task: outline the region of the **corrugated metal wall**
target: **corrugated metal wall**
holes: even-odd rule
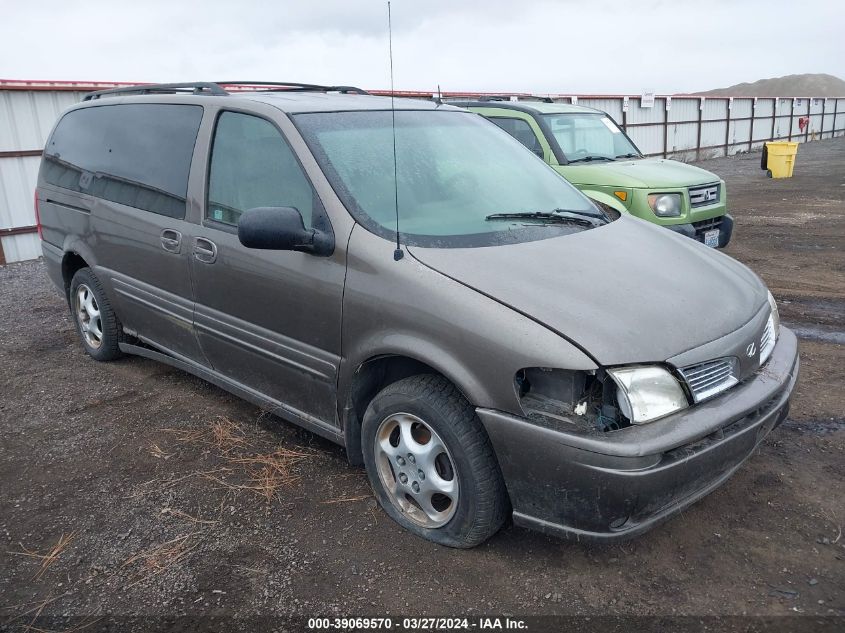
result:
[[[759,149],[765,141],[775,139],[801,141],[845,135],[845,99],[783,98],[707,98],[683,96],[657,96],[652,107],[642,107],[640,96],[550,95],[555,101],[571,102],[605,111],[621,124],[643,153],[655,156],[667,156],[680,160],[693,160],[728,155]],[[62,82],[21,82],[0,80],[0,247],[0,263],[36,258],[40,255],[40,246],[34,227],[33,197],[41,151],[51,128],[61,112],[67,107],[81,100],[85,92],[122,85],[113,83],[86,84]],[[444,97],[463,98],[485,96],[480,93],[444,93]],[[403,92],[397,96],[431,98],[431,93]],[[802,132],[798,121],[809,116],[809,124]],[[390,94],[375,90],[374,94]]]
[[[0,244],[5,262],[11,262],[36,258],[42,254],[37,234],[32,229],[36,223],[33,205],[33,198],[41,152],[51,129],[59,114],[67,107],[81,100],[85,92],[64,90],[6,90],[0,85]]]

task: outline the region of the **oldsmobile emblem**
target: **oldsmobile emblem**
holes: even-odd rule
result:
[[[754,342],[752,342],[747,346],[746,351],[748,358],[753,357],[756,351],[756,346]]]

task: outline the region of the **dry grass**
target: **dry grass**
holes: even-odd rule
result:
[[[292,472],[291,467],[298,462],[309,457],[308,453],[279,448],[273,452],[265,454],[257,454],[235,457],[227,456],[227,460],[238,468],[227,469],[230,479],[226,479],[216,475],[206,475],[206,479],[213,481],[228,490],[237,492],[246,491],[259,495],[269,502],[278,498],[278,490],[283,486],[289,485],[298,480],[298,476]]]
[[[176,453],[168,453],[163,450],[155,443],[151,443],[148,449],[148,451],[154,458],[167,460]]]
[[[313,453],[278,446],[269,452],[261,452],[251,443],[244,426],[224,417],[212,421],[205,429],[160,429],[177,443],[200,449],[202,453],[218,460],[219,467],[206,470],[200,470],[166,479],[157,478],[140,484],[130,498],[153,494],[199,479],[213,482],[228,492],[250,492],[270,502],[279,498],[279,488],[291,485],[299,479],[294,467],[302,461],[313,457]],[[128,588],[164,572],[183,561],[198,547],[219,521],[197,517],[178,509],[166,507],[161,510],[161,515],[169,515],[192,525],[174,538],[151,546],[127,558],[116,571],[126,570],[130,572]],[[155,458],[166,459],[175,454],[166,444],[152,442],[149,446],[149,453]]]
[[[193,445],[206,445],[215,447],[220,453],[227,454],[237,449],[244,449],[250,446],[246,436],[246,432],[240,424],[222,416],[213,421],[207,429],[176,429],[168,428],[160,430],[166,433],[171,434],[178,443]]]
[[[32,578],[35,580],[39,579],[56,560],[72,541],[76,538],[77,532],[74,531],[66,535],[62,534],[55,545],[45,554],[41,554],[27,548],[21,544],[22,552],[8,552],[8,553],[27,556],[41,560],[41,564],[39,569]]]
[[[258,495],[269,502],[279,498],[278,489],[296,482],[298,477],[292,470],[296,464],[311,457],[310,453],[279,447],[268,453],[256,452],[254,446],[247,438],[247,433],[242,425],[225,417],[216,418],[206,429],[161,429],[182,444],[215,448],[220,458],[226,462],[227,466],[208,471],[193,473],[187,477],[198,476],[215,483],[226,490],[236,492],[246,491]],[[184,478],[163,483],[167,488]],[[144,485],[159,482],[155,480]]]
[[[353,502],[361,501],[365,499],[369,498],[373,495],[366,494],[364,495],[345,497],[340,497],[332,499],[322,501],[321,504],[333,504]]]
[[[33,615],[28,624],[21,623],[18,625],[22,631],[40,633],[70,633],[82,630],[98,622],[101,618],[97,616],[88,616],[84,618],[77,624],[68,629],[64,629],[60,631],[42,628],[36,625],[37,620],[48,605],[63,597],[71,594],[67,592],[56,596],[49,596],[42,600],[37,600],[5,608],[15,609],[22,606],[35,605],[20,614],[5,622],[2,626],[7,627],[18,620],[25,618],[30,615]]]
[[[127,589],[153,576],[160,574],[188,556],[202,541],[203,533],[197,530],[193,530],[131,556],[121,565],[120,570],[135,564],[136,570],[131,582],[126,587]]]

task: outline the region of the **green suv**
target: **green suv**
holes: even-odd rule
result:
[[[451,103],[483,115],[528,147],[593,200],[613,208],[676,231],[712,247],[721,248],[729,243],[733,227],[733,219],[727,212],[725,183],[713,173],[684,163],[660,158],[646,158],[608,114],[596,109],[561,103],[526,101],[503,101],[493,100]]]

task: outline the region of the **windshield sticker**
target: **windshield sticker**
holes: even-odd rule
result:
[[[617,134],[621,133],[621,130],[607,117],[602,117],[601,120],[604,124],[612,133]]]

